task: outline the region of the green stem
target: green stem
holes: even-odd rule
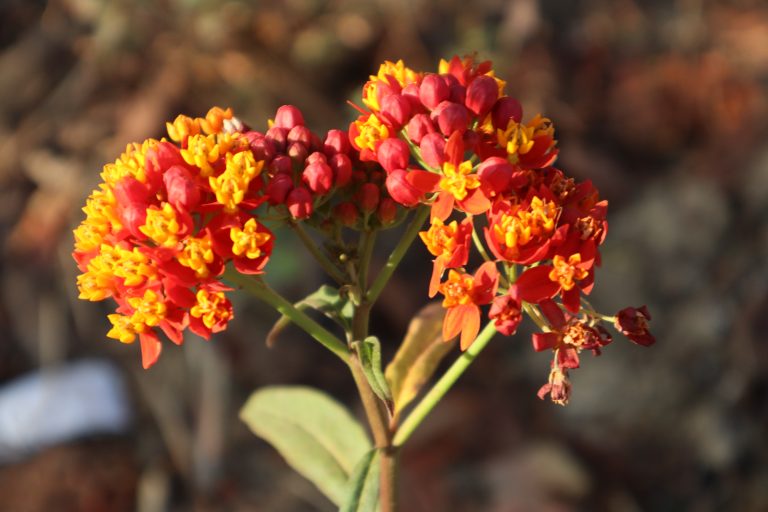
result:
[[[224,275],[225,280],[241,288],[274,307],[279,312],[287,317],[324,346],[330,350],[343,361],[348,364],[350,352],[347,346],[333,334],[272,289],[262,280],[256,277],[244,275],[228,268]]]
[[[493,322],[489,322],[480,333],[472,344],[452,365],[416,406],[398,429],[394,438],[394,446],[398,447],[403,445],[426,417],[490,341],[496,332]]]
[[[541,315],[534,305],[527,303],[523,303],[523,309],[534,322],[537,326],[545,332],[549,332],[551,330],[548,325],[545,319]]]
[[[297,234],[299,238],[329,276],[340,285],[346,284],[345,278],[333,262],[328,258],[304,229],[301,224],[291,220],[290,225]]]
[[[369,269],[376,238],[376,231],[364,231],[361,235],[358,253],[359,263],[359,269],[358,273],[359,281],[359,286],[362,291],[367,290]]]
[[[421,206],[417,210],[409,226],[376,278],[367,294],[368,301],[372,303],[376,301],[410,246],[418,234],[429,214],[430,210],[428,206]]]

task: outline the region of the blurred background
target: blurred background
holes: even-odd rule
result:
[[[282,103],[298,105],[315,131],[345,126],[356,114],[346,103],[383,59],[403,59],[414,69],[433,70],[441,57],[474,52],[491,61],[530,116],[541,111],[554,120],[561,151],[558,166],[579,179],[592,179],[610,202],[610,228],[593,302],[608,315],[627,305],[649,304],[658,344],[647,350],[618,337],[600,358],[586,357],[573,376],[574,394],[566,409],[535,398],[548,373],[549,356],[532,352],[526,327],[513,338],[497,337],[417,433],[402,455],[403,511],[768,511],[768,174],[767,113],[768,57],[768,6],[761,1],[503,0],[382,0],[378,2],[302,0],[278,2],[191,0],[2,0],[0,10],[0,511],[330,511],[334,507],[239,421],[236,413],[252,389],[268,384],[309,384],[321,387],[360,413],[351,378],[334,358],[294,328],[272,350],[263,346],[264,335],[277,315],[260,304],[236,297],[236,320],[210,343],[191,336],[182,348],[169,345],[155,368],[141,371],[138,348],[106,339],[109,305],[77,301],[71,231],[80,221],[85,197],[98,182],[101,165],[116,158],[128,142],[163,136],[164,123],[179,114],[203,115],[211,105],[228,106],[258,130]],[[427,252],[417,243],[377,308],[373,325],[391,356],[411,316],[425,301],[430,264]],[[322,283],[321,272],[287,235],[267,269],[270,281],[296,300]],[[47,377],[64,384],[18,428],[20,411]],[[380,265],[398,236],[384,236],[376,260]],[[102,423],[91,433],[76,421],[97,416]],[[68,441],[40,443],[63,428]]]

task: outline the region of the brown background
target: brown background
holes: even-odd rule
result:
[[[558,165],[579,179],[592,179],[610,202],[610,228],[593,302],[608,314],[625,305],[649,304],[658,344],[647,350],[620,339],[573,374],[574,395],[567,409],[537,400],[534,393],[547,377],[548,357],[531,350],[526,328],[514,338],[497,338],[417,434],[403,454],[402,495],[405,511],[768,511],[768,347],[768,146],[766,142],[766,81],[768,77],[768,9],[761,1],[570,1],[347,1],[69,0],[0,2],[0,238],[0,384],[26,372],[84,357],[108,357],[121,369],[131,390],[136,419],[130,435],[80,440],[0,468],[0,510],[17,511],[326,511],[333,507],[237,420],[237,410],[252,389],[267,384],[304,383],[324,388],[359,411],[349,376],[332,358],[295,329],[273,350],[263,347],[263,337],[275,315],[259,304],[236,300],[237,321],[209,344],[191,336],[183,348],[168,346],[158,365],[146,373],[140,369],[138,349],[105,339],[107,306],[77,301],[71,230],[83,217],[80,209],[104,162],[113,160],[129,141],[161,136],[164,123],[179,113],[201,115],[212,105],[229,106],[258,130],[281,103],[297,104],[316,131],[347,124],[355,112],[344,104],[382,60],[402,58],[416,69],[435,69],[439,58],[474,51],[491,60],[530,116],[541,110],[555,120],[561,153]],[[424,302],[430,261],[424,248],[415,245],[377,310],[374,323],[390,355],[413,312]],[[272,282],[295,299],[321,282],[321,276],[287,233],[268,269]],[[397,234],[386,236],[376,260],[381,263]]]

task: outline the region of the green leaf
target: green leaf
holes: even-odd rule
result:
[[[369,336],[360,343],[357,343],[362,367],[368,381],[373,391],[387,406],[391,410],[393,405],[391,391],[382,370],[381,357],[381,346],[377,337],[373,336]]]
[[[332,501],[338,506],[344,500],[347,483],[357,463],[372,447],[363,427],[354,419],[347,409],[326,394],[312,388],[297,386],[272,386],[254,392],[240,411],[240,417],[254,433],[269,442],[285,459],[292,468],[312,482]]]
[[[303,311],[309,308],[315,309],[336,322],[346,331],[351,331],[351,321],[353,313],[353,304],[345,297],[343,297],[338,289],[328,285],[322,285],[319,289],[301,300],[295,303],[294,307]],[[277,342],[277,337],[290,323],[290,319],[283,315],[276,322],[268,334],[266,340],[267,346],[272,347]]]
[[[405,337],[394,358],[386,369],[385,374],[391,390],[394,404],[395,415],[399,414],[417,395],[422,388],[432,376],[441,360],[454,347],[455,339],[445,343],[442,339],[442,324],[445,311],[439,303],[433,303],[422,308],[412,320],[409,326]]]
[[[339,510],[341,512],[374,512],[378,510],[379,501],[380,471],[380,467],[378,455],[379,450],[374,449],[363,456],[356,466],[350,479],[348,485],[346,498]]]

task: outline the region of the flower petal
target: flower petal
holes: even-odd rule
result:
[[[559,291],[560,287],[559,283],[552,281],[548,276],[554,267],[547,265],[541,265],[527,270],[516,280],[521,299],[527,302],[533,303],[537,303],[552,297]]]

